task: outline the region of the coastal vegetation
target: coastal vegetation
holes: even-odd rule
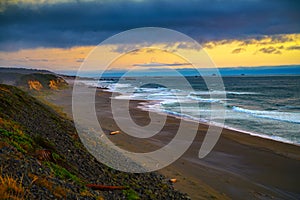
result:
[[[136,174],[130,174],[114,170],[100,163],[89,154],[78,138],[73,122],[55,108],[50,104],[45,104],[38,98],[33,97],[32,94],[38,96],[38,89],[31,93],[32,88],[24,86],[30,81],[38,79],[41,85],[49,90],[55,90],[55,87],[45,87],[47,81],[45,77],[54,77],[51,75],[40,75],[26,75],[17,82],[20,88],[8,85],[0,84],[0,179],[0,196],[4,199],[121,199],[185,199],[187,196],[173,189],[172,184],[168,182],[166,178],[156,173]],[[86,186],[92,183],[107,186],[124,186],[123,190],[95,190]],[[68,87],[64,83],[62,87]]]

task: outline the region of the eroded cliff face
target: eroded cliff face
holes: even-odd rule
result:
[[[61,77],[57,77],[57,79],[54,79],[50,80],[48,85],[50,89],[54,90],[58,90],[67,85],[66,81],[62,78]]]
[[[40,74],[36,73],[34,74],[30,74],[22,76],[17,82],[17,86],[21,87],[21,88],[30,90],[31,91],[36,91],[55,90],[59,90],[64,88],[68,86],[68,83],[62,78],[54,74]]]
[[[42,89],[43,89],[43,88],[42,84],[38,81],[34,80],[29,80],[28,82],[28,86],[30,90],[34,90],[39,91]]]

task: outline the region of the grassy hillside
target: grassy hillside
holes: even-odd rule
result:
[[[49,71],[45,70],[28,69],[22,68],[1,68],[0,66],[0,83],[17,86],[22,88],[22,89],[35,92],[36,91],[42,91],[57,90],[65,88],[68,85],[66,81],[61,77]]]
[[[50,74],[32,73],[34,74],[29,74],[21,76],[16,82],[16,85],[24,89],[27,89],[35,91],[52,90],[57,90],[62,89],[68,85],[66,81],[62,78],[54,74]]]
[[[31,69],[21,68],[14,68],[0,67],[0,83],[11,85],[15,85],[18,80],[20,80],[21,77],[25,75],[37,73],[42,74],[55,74],[51,72],[46,70]]]
[[[98,162],[88,153],[80,142],[73,124],[73,122],[56,113],[52,108],[42,103],[27,93],[15,87],[0,84],[0,195],[0,199],[186,199],[185,195],[175,191],[170,183],[162,176],[155,173],[139,174],[131,174],[120,172],[105,166]],[[125,186],[126,190],[93,191],[85,185],[93,183],[114,186]]]

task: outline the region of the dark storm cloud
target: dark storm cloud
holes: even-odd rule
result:
[[[81,45],[95,45],[110,36],[119,32],[134,28],[149,26],[171,28],[186,34],[201,42],[209,40],[215,40],[239,38],[256,35],[266,35],[292,33],[299,33],[300,7],[298,1],[281,0],[267,1],[259,0],[229,1],[217,0],[203,0],[181,1],[177,0],[131,1],[111,0],[113,1],[82,2],[78,1],[52,4],[40,4],[36,5],[30,4],[0,4],[0,50],[15,50],[21,48],[50,47],[61,47],[66,48]]]
[[[237,48],[233,50],[232,51],[231,53],[233,54],[237,54],[245,51],[247,50],[243,48]]]
[[[293,45],[295,46],[291,46],[286,49],[288,50],[300,50],[300,46]]]
[[[268,36],[262,35],[264,36],[257,36],[250,39],[246,39],[240,42],[240,46],[245,46],[253,44],[260,45],[275,44],[280,43],[289,42],[293,41],[293,39],[284,35],[274,35]],[[267,39],[269,41],[264,41]]]
[[[263,48],[259,49],[260,52],[268,54],[281,54],[281,51],[277,50],[278,49],[272,46],[269,47],[265,48]]]
[[[79,58],[81,59],[77,59],[76,62],[81,63],[84,61],[84,58]]]

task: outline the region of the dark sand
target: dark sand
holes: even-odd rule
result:
[[[204,124],[199,124],[198,134],[190,148],[185,152],[183,156],[171,165],[159,171],[161,173],[170,178],[176,178],[178,181],[173,185],[179,190],[188,194],[193,199],[300,199],[300,147],[293,145],[252,136],[232,130],[223,129],[222,134],[218,142],[210,154],[203,159],[198,159],[198,153],[208,126]],[[167,122],[161,133],[149,139],[140,139],[134,138],[123,133],[111,136],[108,132],[119,130],[113,119],[110,108],[110,99],[111,93],[98,90],[96,97],[96,108],[99,121],[106,134],[118,146],[128,150],[139,152],[146,152],[155,150],[168,143],[176,133],[180,119],[168,115]],[[71,118],[72,108],[71,102],[72,89],[70,88],[47,97],[47,100],[61,107]],[[143,111],[136,107],[142,102],[136,101],[131,101],[130,106],[130,114],[137,124],[144,125],[149,123],[148,111]],[[189,133],[189,127],[187,127],[185,132]]]

